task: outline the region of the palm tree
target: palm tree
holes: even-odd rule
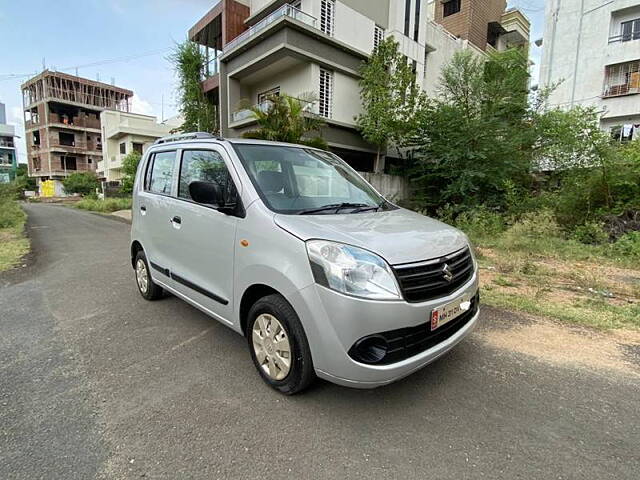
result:
[[[307,145],[327,150],[328,145],[321,135],[321,128],[325,126],[324,122],[319,116],[307,111],[307,106],[313,103],[313,98],[309,95],[305,95],[302,99],[283,94],[270,96],[266,101],[259,105],[248,106],[248,110],[252,112],[260,128],[243,133],[243,137]],[[314,132],[319,135],[313,136],[308,135]]]

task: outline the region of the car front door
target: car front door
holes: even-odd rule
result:
[[[235,182],[230,172],[227,153],[222,147],[214,146],[200,149],[184,149],[179,152],[179,169],[177,189],[177,199],[171,211],[174,247],[173,252],[172,279],[178,283],[176,287],[179,291],[208,310],[221,320],[232,325],[233,288],[235,241],[237,226],[241,219],[231,205],[234,201],[239,202],[238,184],[237,176]],[[225,205],[197,203],[191,196],[189,186],[193,181],[213,183],[224,195]]]

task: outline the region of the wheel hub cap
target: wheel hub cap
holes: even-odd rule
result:
[[[146,266],[143,260],[139,259],[136,265],[136,279],[139,287],[142,292],[145,293],[147,292],[148,284],[148,279]]]
[[[255,355],[260,367],[271,379],[280,381],[284,379],[289,373],[291,365],[291,346],[287,335],[281,323],[273,316],[269,314],[260,314],[254,323],[252,334],[252,343]]]

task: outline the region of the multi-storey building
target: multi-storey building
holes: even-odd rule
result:
[[[102,137],[100,119],[100,113],[107,109],[129,112],[129,100],[133,95],[132,91],[106,84],[62,73],[47,70],[24,83],[22,87],[29,175],[35,177],[40,185],[42,181],[49,180],[48,185],[58,195],[63,194],[61,180],[72,172],[96,171],[97,163],[102,159]]]
[[[551,107],[569,108],[576,105],[595,106],[601,113],[601,128],[611,131],[613,137],[621,141],[640,137],[640,0],[616,0],[605,2],[598,0],[549,0],[546,4],[544,45],[540,76],[540,85],[556,86],[548,101]]]
[[[103,178],[108,182],[117,182],[121,180],[123,175],[122,168],[122,161],[124,157],[133,151],[143,154],[147,147],[159,138],[168,135],[181,125],[174,119],[158,124],[156,117],[113,110],[104,110],[100,116],[103,143],[102,148],[102,159],[97,165],[97,176]]]
[[[262,105],[269,96],[284,93],[296,97],[307,97],[310,92],[317,100],[307,108],[324,118],[327,125],[323,133],[331,148],[357,169],[363,171],[382,171],[383,163],[375,164],[376,149],[362,139],[355,127],[355,119],[362,110],[359,85],[361,65],[371,54],[378,43],[388,36],[393,36],[427,92],[435,91],[440,68],[457,49],[472,48],[481,55],[486,49],[489,36],[496,45],[501,35],[512,34],[513,38],[502,43],[516,42],[520,31],[490,29],[491,23],[503,20],[505,0],[451,0],[447,2],[420,0],[221,0],[218,4],[189,30],[189,38],[202,46],[207,59],[202,86],[209,98],[219,107],[222,136],[237,136],[254,126],[255,120],[251,112],[242,108],[246,103]],[[448,10],[446,15],[441,12],[452,1],[458,1],[458,5],[495,5],[489,16],[468,15],[466,9]],[[473,34],[457,36],[447,31],[445,22],[459,16],[467,31],[484,30],[485,36]],[[528,43],[528,21],[526,35],[521,42]],[[513,27],[518,21],[509,20]]]
[[[17,158],[14,137],[15,139],[15,126],[6,124],[6,113],[4,104],[0,102],[0,183],[8,183],[15,178],[17,167]]]

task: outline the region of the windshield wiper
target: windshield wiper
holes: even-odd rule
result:
[[[352,208],[356,209],[366,207],[370,207],[369,205],[361,203],[356,203],[342,202],[344,203],[329,204],[321,207],[310,209],[303,210],[298,214],[304,215],[323,212],[333,210],[337,213],[342,209],[348,208]]]

